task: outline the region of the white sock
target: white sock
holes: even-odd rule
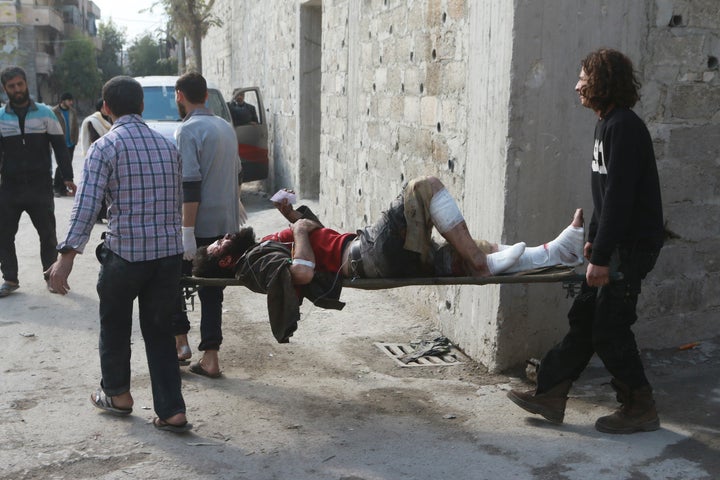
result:
[[[559,234],[557,238],[548,243],[539,246],[526,248],[516,263],[507,269],[505,273],[512,273],[557,265],[572,266],[576,266],[583,263],[583,255],[584,231],[583,227],[577,227],[569,226]],[[499,245],[499,250],[503,251],[509,247],[505,245]]]
[[[486,258],[488,269],[492,275],[495,275],[504,272],[509,268],[514,265],[524,252],[526,246],[524,242],[520,242],[498,252],[487,255]]]

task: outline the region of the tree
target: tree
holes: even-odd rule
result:
[[[201,44],[202,40],[207,34],[211,26],[222,26],[222,21],[216,16],[212,14],[212,8],[216,0],[160,0],[156,3],[162,5],[168,16],[173,29],[177,34],[178,38],[187,37],[191,42],[193,49],[193,57],[195,69],[202,74],[202,61]]]
[[[99,23],[98,34],[102,42],[102,49],[97,58],[98,66],[102,72],[102,80],[104,82],[115,76],[123,74],[122,57],[122,51],[123,47],[126,43],[126,27],[118,27],[111,19],[106,23]]]
[[[135,40],[128,50],[128,61],[130,74],[134,76],[163,75],[175,75],[177,72],[177,63],[175,59],[162,58],[161,53],[165,50],[162,45],[148,34],[145,35]]]
[[[52,76],[52,83],[57,91],[69,91],[78,99],[83,99],[93,102],[99,97],[102,85],[101,75],[97,65],[95,46],[91,39],[80,34],[76,34],[65,40],[63,51],[54,65]]]

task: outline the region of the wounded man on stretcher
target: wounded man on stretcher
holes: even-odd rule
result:
[[[582,264],[584,235],[582,209],[576,210],[572,223],[550,242],[534,247],[528,247],[522,242],[510,246],[474,240],[456,203],[439,179],[431,176],[411,180],[377,222],[354,233],[341,233],[324,227],[310,209],[304,206],[295,209],[287,200],[274,204],[291,224],[289,228],[264,237],[257,243],[252,227],[246,227],[198,250],[193,263],[193,275],[197,277],[236,278],[249,289],[266,294],[272,332],[280,343],[286,343],[297,327],[300,304],[304,296],[320,307],[341,309],[344,305],[339,299],[343,278],[381,278],[449,276],[456,277],[497,275],[559,265],[574,266]],[[433,225],[448,243],[439,245],[431,239]]]

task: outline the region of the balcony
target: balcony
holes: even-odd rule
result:
[[[51,7],[34,6],[36,7],[22,5],[21,13],[20,17],[24,25],[30,25],[38,27],[47,27],[60,32],[64,32],[64,25],[62,16],[59,11]]]
[[[14,2],[8,2],[0,2],[0,25],[9,26],[18,25],[18,19],[16,7]]]
[[[49,75],[52,71],[52,61],[53,57],[45,52],[36,52],[35,57],[35,65],[37,74],[44,74]]]

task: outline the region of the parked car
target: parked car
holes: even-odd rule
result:
[[[244,125],[235,127],[236,135],[238,139],[238,151],[242,165],[242,182],[266,179],[268,174],[267,128],[259,88],[255,87],[250,87],[242,90],[252,93],[246,97],[246,101],[255,103],[259,121],[251,125]],[[144,96],[144,105],[143,118],[148,125],[170,140],[175,141],[174,134],[181,121],[175,100],[175,84],[178,77],[174,76],[149,76],[134,78],[143,86]],[[231,115],[228,106],[219,89],[208,81],[208,99],[206,105],[214,114],[219,116],[228,122],[232,123]]]

